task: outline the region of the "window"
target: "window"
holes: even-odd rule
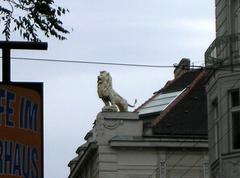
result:
[[[179,96],[185,89],[182,89],[184,90],[174,92],[166,93],[162,93],[157,95],[146,104],[139,110],[139,114],[148,114],[157,112],[161,112],[162,111]]]
[[[218,159],[219,155],[219,113],[218,115],[219,111],[218,104],[218,100],[216,97],[212,103],[213,112],[214,128],[214,143],[215,147],[214,145],[215,149],[215,158]]]
[[[231,3],[231,17],[230,21],[231,25],[231,32],[232,34],[236,34],[240,32],[240,0],[233,0],[229,3]],[[231,42],[232,44],[232,49],[231,49],[233,60],[233,64],[235,63],[239,63],[239,58],[240,52],[239,47],[240,49],[240,42],[238,38],[238,36],[236,36],[235,40]]]
[[[236,111],[238,112],[233,112],[232,115],[232,127],[233,125],[232,131],[233,145],[233,149],[240,149],[240,128],[239,130],[240,126],[240,111]]]
[[[232,138],[232,148],[233,150],[238,149],[240,149],[240,116],[240,95],[239,88],[238,90],[234,90],[230,92],[230,107],[231,105],[230,112],[231,120]]]
[[[240,8],[240,0],[235,0],[231,1],[231,21],[232,33],[239,33],[239,20],[240,16],[239,18]]]
[[[239,106],[240,103],[239,92],[237,89],[236,91],[232,91],[231,94],[231,106],[234,107]]]

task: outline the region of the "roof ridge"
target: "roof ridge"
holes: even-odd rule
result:
[[[182,76],[186,74],[194,72],[198,72],[200,70],[194,69],[190,69],[192,70],[189,70],[180,74],[172,80],[170,80],[164,85],[165,86],[158,91],[154,93],[158,93],[162,91],[178,80],[181,79]]]
[[[191,71],[187,71],[183,73],[182,73],[173,79],[171,80],[166,81],[168,82],[164,85],[165,86],[158,91],[154,93],[159,93],[166,88],[171,84],[173,83],[180,78],[181,78],[181,76],[188,72],[189,72]]]
[[[160,122],[165,115],[166,117],[166,114],[170,112],[172,108],[182,100],[195,86],[204,75],[205,75],[206,71],[204,70],[203,69],[191,83],[189,86],[187,86],[185,90],[179,95],[177,97],[174,101],[167,106],[167,108],[165,108],[163,112],[161,112],[159,116],[154,119],[153,118],[152,125],[153,126],[154,126]]]

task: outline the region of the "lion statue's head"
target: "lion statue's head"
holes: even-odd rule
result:
[[[113,88],[112,87],[112,78],[109,73],[110,72],[105,71],[101,71],[97,79],[97,91],[100,98],[108,97],[109,95],[109,89]]]

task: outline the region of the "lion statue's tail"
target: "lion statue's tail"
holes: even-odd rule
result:
[[[133,105],[128,104],[129,107],[135,107],[136,103],[137,103],[137,99],[136,98]]]

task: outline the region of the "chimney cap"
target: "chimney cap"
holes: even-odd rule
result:
[[[188,69],[189,71],[190,65],[190,59],[188,58],[182,58],[178,65],[175,65],[176,69],[175,67],[174,74],[175,78],[181,74],[185,73]]]
[[[174,65],[176,68],[174,71],[175,72],[178,68],[185,69],[187,68],[187,70],[190,66],[190,59],[188,58],[182,58],[180,62],[178,63],[180,64]]]

